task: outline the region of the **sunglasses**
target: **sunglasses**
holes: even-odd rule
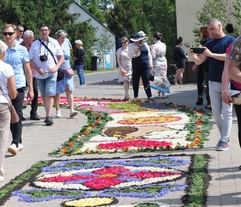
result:
[[[3,32],[3,36],[7,36],[7,35],[11,36],[16,32]]]
[[[124,43],[128,43],[128,41],[123,41],[122,44]]]

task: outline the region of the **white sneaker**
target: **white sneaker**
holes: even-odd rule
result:
[[[61,112],[62,111],[58,110],[56,112],[56,117],[58,118],[62,117]]]
[[[4,180],[4,178],[1,174],[0,176],[0,182],[3,182]]]
[[[73,111],[71,112],[70,113],[70,118],[72,118],[78,114],[78,112],[77,111]]]
[[[23,149],[23,145],[24,144],[20,143],[18,145],[18,151],[22,151]]]
[[[13,142],[8,148],[8,152],[14,155],[16,155],[19,150]]]

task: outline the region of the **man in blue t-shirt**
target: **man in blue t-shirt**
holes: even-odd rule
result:
[[[222,74],[224,67],[224,63],[226,55],[226,50],[229,45],[236,39],[232,36],[225,35],[223,29],[221,21],[217,19],[210,19],[208,22],[208,30],[209,36],[211,40],[207,42],[205,51],[200,55],[195,54],[191,52],[194,62],[198,65],[202,63],[207,59],[209,60],[209,71],[208,75],[209,85],[209,91],[211,102],[212,112],[214,116],[216,124],[217,124],[221,137],[216,147],[216,151],[224,151],[228,149],[229,137],[231,132],[232,120],[232,105],[224,103],[221,96],[222,80]]]
[[[18,93],[17,97],[11,101],[19,117],[23,117],[22,116],[22,111],[25,93],[26,81],[27,80],[29,90],[28,91],[28,97],[31,102],[34,95],[33,91],[32,80],[32,74],[29,63],[29,57],[28,52],[26,48],[16,43],[15,38],[16,40],[16,26],[12,24],[5,24],[3,28],[3,38],[8,47],[4,61],[9,64],[13,67],[16,80],[16,86]],[[12,136],[12,142],[8,149],[11,154],[16,155],[18,151],[23,150],[22,133],[22,122],[21,118],[18,122],[10,125]]]

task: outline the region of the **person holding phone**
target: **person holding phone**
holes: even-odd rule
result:
[[[191,52],[191,55],[194,61],[198,66],[208,59],[209,63],[209,71],[208,75],[209,85],[209,93],[210,95],[212,112],[219,131],[220,133],[220,137],[218,142],[216,146],[216,151],[223,151],[228,150],[229,146],[229,139],[231,131],[232,121],[232,106],[222,101],[221,92],[222,94],[222,75],[224,68],[224,63],[226,56],[226,50],[230,44],[236,39],[232,36],[225,35],[222,25],[221,21],[217,19],[210,19],[208,22],[208,33],[211,40],[206,44],[205,50],[202,54],[198,55]]]
[[[209,94],[208,75],[209,66],[208,59],[205,61],[197,67],[197,87],[198,97],[196,103],[196,105],[200,105],[199,106],[203,105],[203,93],[204,89],[203,84],[205,81],[206,85],[206,97],[207,105],[204,107],[207,109],[211,109],[210,97]],[[208,34],[207,27],[201,27],[200,30],[201,41],[200,44],[205,47],[207,43],[210,39],[208,38]],[[201,47],[200,49],[203,49],[200,54],[202,54],[204,51],[206,49]],[[195,48],[194,49],[193,47],[193,52],[197,54],[194,50]],[[197,49],[199,49],[200,48],[196,48]]]

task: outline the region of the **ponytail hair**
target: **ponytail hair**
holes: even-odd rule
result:
[[[183,42],[183,38],[180,36],[176,41],[176,45],[178,45]]]

